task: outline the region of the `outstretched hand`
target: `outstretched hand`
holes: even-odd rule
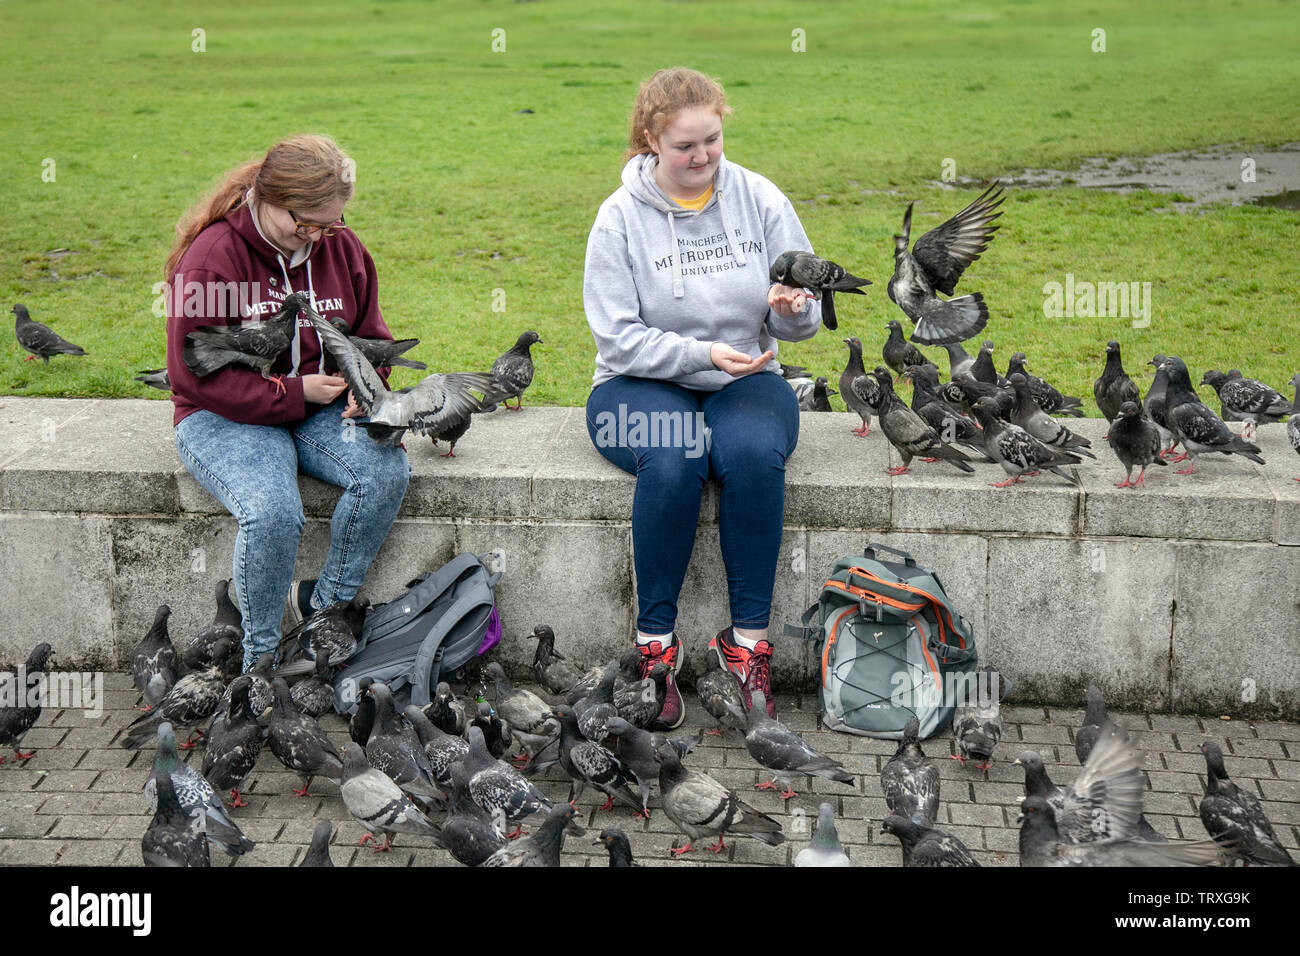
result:
[[[715,367],[735,377],[741,377],[762,370],[774,357],[774,352],[769,349],[754,359],[724,343],[718,342],[711,346],[710,357]]]
[[[781,284],[774,284],[769,288],[768,299],[769,307],[782,317],[789,318],[806,311],[808,294],[804,289],[792,287]]]

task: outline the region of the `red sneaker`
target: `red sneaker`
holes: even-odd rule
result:
[[[731,641],[732,628],[728,627],[718,633],[709,643],[709,649],[715,653],[721,665],[737,678],[747,710],[752,705],[752,692],[757,689],[764,694],[768,716],[775,719],[775,704],[770,687],[770,660],[772,647],[769,641],[759,641],[753,651]]]
[[[654,723],[655,729],[675,729],[681,725],[685,718],[684,703],[676,683],[675,676],[683,661],[680,642],[674,637],[672,643],[665,648],[660,641],[655,641],[639,646],[642,656],[639,666],[638,679],[645,679],[656,664],[662,662],[668,667],[664,702],[659,716]]]

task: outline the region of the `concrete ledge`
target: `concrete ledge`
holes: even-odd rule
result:
[[[1233,457],[1203,458],[1192,476],[1174,476],[1172,467],[1149,469],[1145,493],[1113,488],[1123,470],[1102,440],[1104,421],[1071,422],[1071,428],[1091,439],[1101,461],[1080,465],[1081,489],[1048,474],[1005,490],[989,487],[1002,471],[985,463],[968,476],[942,463],[914,463],[914,472],[894,478],[884,473],[898,458],[878,432],[863,440],[848,434],[856,419],[848,414],[804,414],[799,448],[788,464],[785,531],[774,598],[774,628],[791,621],[811,602],[831,561],[874,540],[905,547],[940,573],[958,606],[973,622],[982,655],[1016,680],[1028,700],[1078,705],[1084,683],[1099,681],[1117,705],[1188,712],[1300,716],[1300,488],[1300,463],[1279,425],[1261,428],[1264,467]],[[39,635],[52,636],[65,665],[119,663],[147,628],[158,602],[173,605],[173,637],[181,644],[209,619],[211,586],[230,572],[235,522],[187,473],[173,450],[170,402],[5,398],[0,405],[0,591],[11,625],[0,637],[0,662],[21,661]],[[365,585],[380,600],[459,550],[499,551],[507,569],[498,593],[505,627],[502,655],[507,664],[523,664],[532,653],[522,636],[542,620],[555,625],[562,646],[580,658],[606,657],[630,640],[635,614],[630,525],[634,481],[591,448],[582,408],[530,408],[478,417],[452,459],[440,458],[426,439],[407,442],[413,477],[399,517]],[[710,483],[703,496],[701,528],[682,596],[679,626],[692,656],[727,619],[725,579],[718,547],[716,491]],[[300,575],[312,576],[323,562],[337,489],[306,477],[300,484],[307,524],[298,556]],[[812,648],[783,640],[774,662],[775,678],[787,687],[812,684]]]

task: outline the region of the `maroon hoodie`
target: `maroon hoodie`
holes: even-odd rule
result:
[[[344,319],[354,335],[370,338],[393,338],[379,312],[376,269],[370,255],[352,231],[346,229],[333,236],[316,239],[306,260],[291,268],[287,257],[260,235],[246,203],[203,230],[183,256],[167,290],[167,365],[175,408],[174,425],[201,408],[233,421],[247,424],[276,425],[297,423],[322,406],[304,401],[301,375],[319,372],[320,341],[308,317],[299,316],[296,341],[272,366],[272,374],[283,376],[283,394],[255,368],[231,364],[203,378],[196,377],[181,359],[186,334],[199,327],[270,319],[279,309],[284,297],[292,291],[309,293],[319,315]],[[388,368],[379,371],[387,381]]]

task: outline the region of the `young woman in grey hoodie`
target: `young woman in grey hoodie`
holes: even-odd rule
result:
[[[709,650],[740,681],[747,707],[755,690],[761,690],[774,717],[768,674],[772,645],[768,638],[770,607],[783,520],[785,462],[797,443],[799,415],[795,395],[776,370],[776,340],[799,341],[813,337],[821,323],[820,304],[800,290],[770,283],[769,266],[783,251],[812,249],[790,202],[769,180],[723,157],[722,118],[730,112],[718,83],[691,69],[662,70],[643,85],[634,108],[628,156],[620,188],[602,204],[588,240],[584,276],[584,308],[599,352],[587,413],[588,430],[601,455],[637,477],[632,519],[642,677],[660,660],[674,673],[683,661],[675,628],[678,598],[696,535],[702,489],[710,475],[720,484],[718,526],[730,598],[731,624],[709,641]],[[684,718],[684,707],[672,677],[659,724],[675,728]]]

